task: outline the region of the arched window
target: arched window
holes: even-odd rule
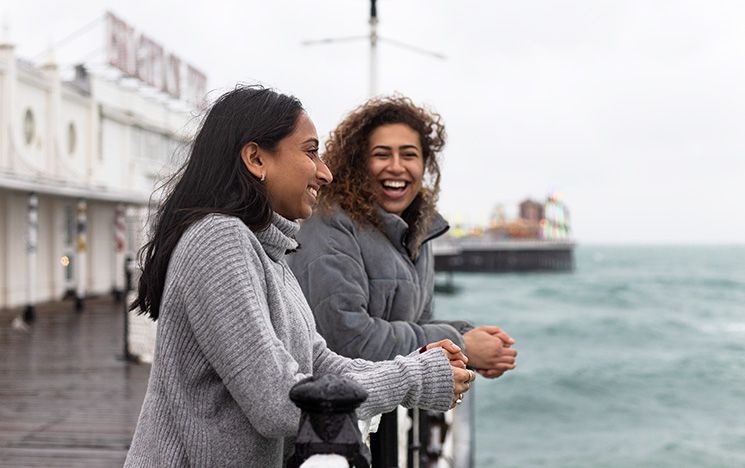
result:
[[[31,109],[27,108],[24,115],[23,126],[25,144],[31,145],[34,139],[35,135],[35,122],[34,115]]]

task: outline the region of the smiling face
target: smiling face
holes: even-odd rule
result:
[[[406,124],[397,123],[382,125],[375,129],[369,136],[367,165],[373,188],[378,202],[386,211],[400,216],[418,194],[422,186],[422,179],[424,171],[424,161],[419,134]]]
[[[299,114],[295,129],[291,134],[279,141],[275,150],[270,152],[258,147],[257,154],[261,163],[260,174],[265,176],[265,184],[273,210],[285,218],[292,220],[309,218],[317,201],[319,188],[331,182],[333,178],[328,168],[318,155],[319,143],[316,128],[306,113]]]

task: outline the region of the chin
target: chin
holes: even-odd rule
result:
[[[296,219],[305,219],[309,218],[312,214],[313,213],[313,209],[311,208],[305,208]]]
[[[382,205],[382,207],[386,212],[398,215],[400,216],[402,214],[406,207],[402,204],[384,204],[386,205]]]

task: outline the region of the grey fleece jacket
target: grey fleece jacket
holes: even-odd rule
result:
[[[467,321],[436,321],[431,318],[434,284],[434,257],[429,241],[446,232],[448,225],[438,213],[433,220],[415,261],[409,257],[415,246],[407,238],[408,225],[401,217],[379,209],[382,225],[380,230],[369,224],[360,225],[351,219],[346,212],[337,209],[329,213],[320,210],[303,223],[297,237],[302,248],[288,257],[288,263],[297,277],[315,316],[318,329],[332,350],[347,357],[379,361],[406,354],[428,343],[447,338],[463,347],[462,333],[473,328]]]
[[[361,418],[392,410],[399,404],[445,411],[451,403],[454,382],[448,361],[440,349],[378,363],[344,358],[330,351],[316,330],[312,314],[295,278],[285,263],[285,252],[298,246],[293,238],[299,226],[275,214],[269,229],[254,234],[237,218],[211,215],[192,225],[181,238],[170,260],[158,323],[155,355],[147,391],[132,443],[125,463],[125,467],[281,467],[287,438],[296,435],[300,412],[289,399],[289,389],[307,375],[343,374],[357,381],[369,391],[369,397],[357,411]]]

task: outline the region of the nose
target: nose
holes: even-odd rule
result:
[[[327,165],[323,161],[319,161],[321,162],[315,167],[317,168],[316,173],[316,177],[319,181],[321,185],[326,185],[330,184],[333,180],[333,176]]]
[[[389,163],[386,169],[390,172],[395,173],[400,173],[404,171],[404,167],[401,163],[401,159],[399,154],[395,152],[389,160]]]

